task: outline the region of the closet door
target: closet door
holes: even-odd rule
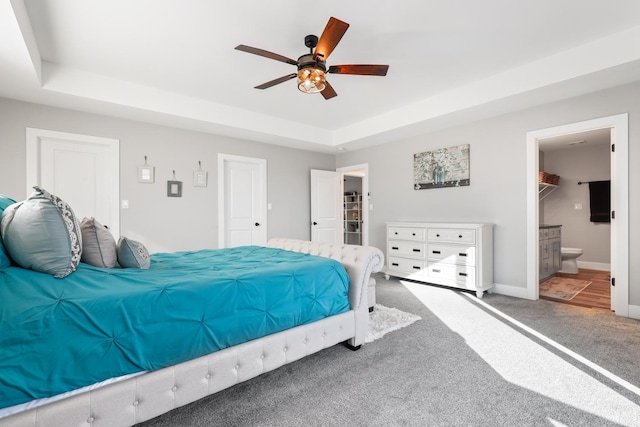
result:
[[[33,190],[33,186],[39,186],[69,203],[79,220],[85,217],[94,217],[103,225],[108,226],[115,238],[119,237],[120,229],[119,212],[119,140],[47,130],[28,128],[26,137],[27,145],[27,197]]]
[[[341,193],[342,195],[342,174],[334,171],[315,170],[311,170],[311,241],[336,244],[343,244],[343,207]]]

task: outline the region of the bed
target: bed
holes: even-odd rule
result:
[[[153,255],[149,270],[103,269],[82,264],[64,280],[10,266],[0,274],[0,298],[15,298],[15,289],[30,302],[0,306],[0,322],[7,325],[2,336],[4,365],[0,364],[0,426],[131,426],[336,344],[343,343],[355,349],[363,343],[368,329],[370,275],[383,267],[383,254],[378,248],[351,245],[335,245],[288,239],[271,239],[265,247],[248,247]],[[32,341],[66,342],[49,355],[49,364],[42,367],[42,356],[23,349],[8,351],[8,345],[23,339],[25,331],[38,335]],[[45,325],[49,332],[43,335],[42,313],[68,312],[61,325]],[[27,284],[44,275],[46,296],[35,294]],[[66,339],[68,329],[82,329],[89,334],[80,338]],[[36,381],[18,391],[8,389],[28,378]],[[70,288],[83,288],[83,297],[72,294]],[[11,292],[11,280],[23,280]],[[214,287],[208,285],[215,277],[222,278]],[[293,300],[303,300],[303,305],[293,305]],[[143,337],[133,345],[133,335]],[[179,334],[168,334],[167,330],[179,330]],[[311,287],[303,288],[301,282],[309,282]],[[170,321],[177,321],[178,326],[168,326]],[[39,389],[44,382],[50,388]],[[210,287],[218,289],[211,295]],[[220,313],[214,320],[212,313]]]

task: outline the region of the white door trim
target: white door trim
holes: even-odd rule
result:
[[[255,158],[219,153],[218,156],[218,248],[226,248],[226,217],[225,202],[226,198],[225,191],[225,165],[227,161],[233,161],[257,164],[260,168],[260,177],[261,187],[259,190],[261,198],[260,207],[262,219],[262,224],[266,242],[268,229],[267,218],[267,164],[266,159]]]
[[[110,222],[109,227],[116,240],[120,234],[119,181],[120,172],[119,159],[119,140],[115,139],[109,138],[32,128],[26,128],[26,193],[25,198],[31,194],[35,185],[40,185],[41,181],[40,171],[41,169],[39,162],[42,147],[41,146],[42,139],[55,140],[63,142],[72,141],[100,145],[105,147],[108,158],[106,159],[107,167],[115,172],[112,179],[107,183],[111,197],[109,202],[110,210]]]
[[[611,156],[612,208],[617,213],[611,224],[612,235],[611,240],[612,244],[611,273],[615,280],[615,293],[612,297],[616,315],[629,317],[629,253],[628,248],[629,212],[628,189],[629,185],[628,166],[628,147],[629,143],[628,126],[628,113],[596,119],[528,132],[526,149],[527,167],[526,183],[527,191],[527,299],[538,299],[538,282],[538,236],[539,220],[538,215],[539,203],[538,194],[539,144],[537,140],[561,135],[598,129],[611,128],[612,144],[615,144],[615,154]]]
[[[361,226],[362,238],[362,246],[368,246],[369,242],[369,183],[368,185],[369,177],[369,172],[368,163],[338,168],[335,171],[342,173],[349,172],[362,171],[365,173],[362,177],[362,222]]]

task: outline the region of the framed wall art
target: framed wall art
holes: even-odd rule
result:
[[[138,166],[137,170],[138,172],[138,183],[154,183],[154,167],[149,165],[147,162],[147,156],[144,156],[145,161],[143,165]]]
[[[170,197],[181,197],[182,195],[182,182],[180,181],[167,181],[167,196]]]
[[[194,170],[193,173],[193,185],[196,187],[206,187],[207,185],[207,172],[202,169],[201,165],[201,161],[199,161],[198,164],[199,165],[198,170]]]
[[[470,144],[456,146],[438,149],[414,154],[414,190],[448,187],[470,186]]]
[[[182,183],[181,181],[177,181],[175,171],[174,169],[173,174],[173,180],[171,180],[167,181],[167,196],[170,197],[182,197]]]

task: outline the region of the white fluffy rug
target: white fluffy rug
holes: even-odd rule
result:
[[[378,304],[376,304],[373,312],[370,313],[369,326],[369,330],[364,343],[368,343],[380,338],[389,332],[403,328],[422,318],[420,316],[404,312],[395,308],[391,308]]]

